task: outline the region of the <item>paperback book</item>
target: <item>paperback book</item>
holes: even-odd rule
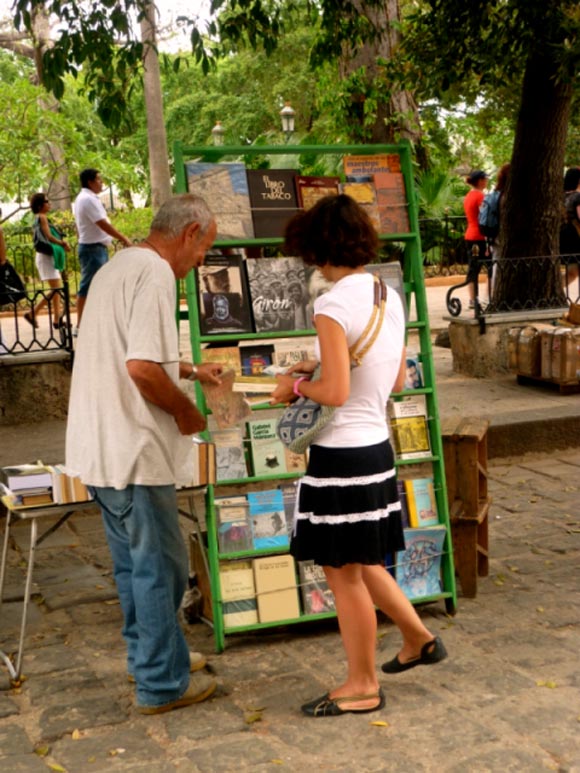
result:
[[[292,555],[277,555],[254,559],[253,564],[254,568],[255,586],[257,595],[259,620],[263,623],[295,619],[300,615],[296,577],[295,563]]]
[[[446,531],[444,524],[420,529],[404,529],[406,550],[397,552],[396,563],[396,581],[409,599],[414,599],[436,595],[442,592],[441,571],[441,558]]]
[[[322,567],[309,560],[298,562],[299,579],[303,610],[305,615],[316,614],[327,612],[335,611],[335,602],[333,593],[329,588]]]
[[[249,297],[243,257],[239,255],[208,255],[203,265],[196,269],[199,300],[200,332],[205,335],[235,332],[242,333],[253,332]]]
[[[273,364],[285,370],[304,361],[314,359],[315,355],[315,339],[312,335],[308,337],[297,337],[286,339],[275,340],[273,344],[274,348],[273,355]]]
[[[401,521],[403,528],[408,528],[410,524],[408,505],[406,489],[405,485],[405,481],[401,480],[397,480],[397,489],[400,503],[401,507]]]
[[[304,210],[308,210],[322,198],[331,195],[338,195],[340,191],[340,177],[307,176],[297,175],[295,179],[296,188],[299,206]]]
[[[241,364],[240,351],[237,346],[209,346],[201,350],[202,363],[218,363],[222,365],[225,371],[229,370],[233,370],[237,375],[241,375]]]
[[[295,481],[291,481],[284,484],[279,487],[282,492],[289,542],[291,539],[293,530],[294,518],[294,514],[297,492],[297,485]]]
[[[410,230],[404,182],[402,173],[385,173],[379,172],[374,175],[374,182],[377,195],[377,202],[380,220],[380,234],[406,233]]]
[[[217,240],[250,239],[254,236],[246,171],[244,163],[217,163],[190,161],[186,165],[189,192],[194,193],[204,198],[215,217],[218,229]]]
[[[409,525],[414,528],[418,528],[437,525],[439,523],[434,488],[433,477],[427,477],[425,478],[416,478],[405,480],[405,487],[407,498],[409,517]]]
[[[244,453],[242,430],[239,426],[226,429],[218,429],[212,430],[212,439],[215,445],[216,457],[216,473],[217,481],[232,480],[241,479],[247,477],[247,471]]]
[[[425,395],[407,396],[397,401],[389,400],[387,409],[395,453],[399,460],[405,460],[422,458],[430,455],[431,451],[429,436],[426,399]]]
[[[219,551],[223,554],[253,550],[253,543],[248,510],[248,502],[245,496],[236,496],[234,497],[216,497],[215,502],[216,517],[218,528],[218,537]]]
[[[207,406],[211,411],[214,419],[219,429],[229,428],[246,420],[251,414],[251,409],[243,395],[234,391],[236,376],[235,371],[230,369],[221,374],[219,384],[214,384],[209,382],[201,384]]]
[[[380,231],[380,218],[375,188],[372,179],[366,181],[341,183],[340,188],[341,193],[348,195],[365,210],[378,234]]]
[[[250,442],[253,472],[254,476],[271,476],[287,472],[285,447],[277,435],[277,418],[265,418],[261,417],[247,422],[248,434]]]
[[[396,291],[401,301],[405,315],[405,321],[407,324],[409,317],[409,313],[404,288],[403,275],[400,263],[396,261],[386,263],[366,264],[366,270],[375,275],[379,276],[385,283],[388,287]]]
[[[407,350],[406,360],[405,381],[404,389],[409,390],[418,389],[424,387],[422,368],[422,364],[418,355]]]
[[[223,619],[225,628],[251,625],[258,622],[258,617],[253,566],[251,561],[225,561],[220,563],[219,569]]]
[[[252,216],[254,228],[254,234],[256,238],[283,237],[285,228],[289,220],[298,210],[298,205],[294,183],[294,178],[298,170],[286,169],[262,169],[260,170],[247,170],[247,175]]]
[[[304,278],[304,267],[300,259],[293,257],[281,257],[279,258],[262,258],[248,259],[246,262],[255,330],[258,333],[309,329],[306,311],[307,299]]]
[[[372,180],[374,174],[381,172],[385,173],[401,171],[400,158],[398,154],[375,154],[371,155],[348,155],[343,157],[343,167],[346,178],[350,181],[363,181]]]
[[[257,550],[261,549],[284,548],[289,546],[288,533],[286,521],[282,491],[278,489],[270,489],[262,491],[253,491],[248,493],[249,515],[253,539],[253,547]]]

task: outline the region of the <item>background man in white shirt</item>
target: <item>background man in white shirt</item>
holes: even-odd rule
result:
[[[66,439],[66,466],[87,485],[100,505],[124,618],[123,634],[127,644],[129,676],[137,685],[137,711],[153,715],[203,700],[215,691],[216,681],[201,671],[206,661],[200,653],[190,653],[177,616],[188,578],[187,552],[179,526],[175,481],[180,446],[191,445],[191,435],[206,428],[205,418],[177,384],[180,377],[218,384],[222,366],[215,362],[193,366],[179,361],[179,338],[175,319],[176,279],[184,278],[192,268],[201,265],[217,234],[216,221],[202,198],[187,194],[167,200],[155,217],[147,240],[120,252],[96,274],[86,304],[73,370]]]
[[[79,326],[83,312],[87,294],[94,275],[108,260],[108,245],[115,239],[121,242],[126,246],[130,246],[130,240],[114,228],[108,220],[105,208],[99,197],[104,187],[104,183],[98,170],[91,168],[83,170],[80,174],[81,190],[73,205],[73,213],[75,218],[78,235],[78,252],[81,271],[81,279],[77,294],[77,327]]]

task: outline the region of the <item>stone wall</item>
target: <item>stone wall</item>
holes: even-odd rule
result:
[[[507,342],[509,329],[514,327],[514,323],[487,324],[485,333],[481,333],[479,326],[474,320],[466,321],[450,321],[449,328],[450,341],[453,360],[453,371],[478,378],[483,378],[495,373],[504,373],[508,371],[508,359]]]
[[[71,364],[69,360],[62,362],[39,362],[22,365],[12,364],[0,367],[0,425],[28,424],[53,419],[65,419],[67,414],[71,374]]]

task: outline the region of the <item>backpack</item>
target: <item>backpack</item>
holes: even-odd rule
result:
[[[501,191],[495,190],[485,195],[479,211],[478,222],[481,233],[486,237],[493,240],[499,234],[499,204],[501,195]]]
[[[10,304],[14,304],[26,297],[26,291],[23,283],[20,277],[12,265],[8,261],[0,265],[0,306]]]

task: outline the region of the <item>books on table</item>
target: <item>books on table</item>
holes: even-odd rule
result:
[[[22,490],[50,488],[52,485],[52,477],[51,470],[46,466],[42,464],[24,464],[0,468],[0,480],[11,492],[16,493]]]
[[[198,296],[200,330],[203,335],[227,333],[247,333],[253,331],[248,290],[244,261],[241,255],[210,255],[206,257],[203,265],[196,269]]]
[[[253,563],[259,620],[262,623],[298,618],[300,614],[294,557],[288,554],[253,559]]]
[[[220,585],[224,626],[228,628],[251,625],[258,622],[258,618],[256,598],[256,589],[252,561],[224,561],[219,564]]]
[[[281,489],[268,489],[268,490],[248,492],[247,496],[249,508],[249,516],[252,532],[254,549],[258,550],[289,547],[289,543],[283,495]]]
[[[427,407],[425,395],[420,394],[415,396],[406,396],[398,400],[389,400],[387,410],[391,431],[393,447],[398,460],[405,460],[422,458],[430,455],[431,451],[428,426]]]
[[[343,157],[343,169],[347,180],[352,181],[367,181],[373,179],[373,175],[379,172],[387,173],[390,172],[397,173],[401,171],[400,158],[398,154],[363,154],[359,155],[347,155]]]
[[[254,236],[245,164],[237,162],[222,162],[218,163],[191,161],[186,163],[186,171],[189,191],[204,198],[215,217],[218,229],[217,240],[250,239]]]
[[[409,600],[436,595],[442,592],[441,569],[441,559],[446,532],[446,527],[441,525],[418,529],[410,528],[404,530],[405,542],[406,547],[404,551],[399,551],[396,556],[396,566],[395,573],[397,582]]]
[[[285,228],[289,220],[298,210],[298,203],[295,190],[294,178],[298,171],[291,169],[261,169],[257,170],[247,170],[247,175],[252,216],[255,238],[283,237]]]
[[[301,259],[293,257],[282,257],[278,258],[248,258],[246,263],[252,310],[256,333],[298,330],[310,329],[306,313],[307,301],[305,281],[305,270]]]

